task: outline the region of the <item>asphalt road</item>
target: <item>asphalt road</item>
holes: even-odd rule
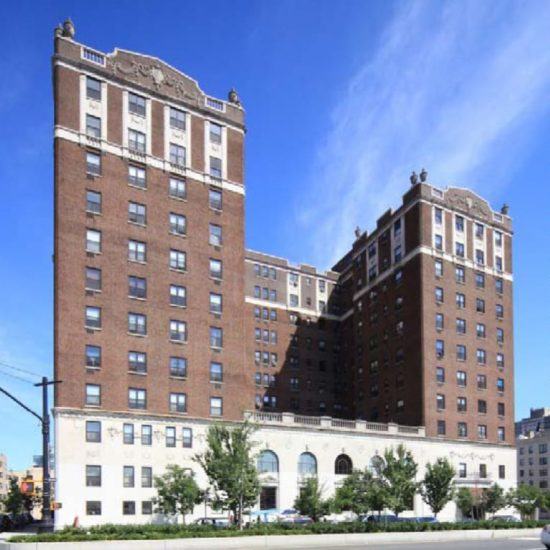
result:
[[[438,550],[442,549],[449,550],[546,550],[538,537],[526,537],[522,538],[488,541],[470,541],[460,542],[454,541],[446,542],[394,543],[382,544],[378,543],[365,545],[351,546],[323,546],[321,550],[364,550],[368,548],[384,550]],[[289,550],[298,550],[299,547],[291,546]],[[257,547],[263,550],[269,549],[269,546]]]

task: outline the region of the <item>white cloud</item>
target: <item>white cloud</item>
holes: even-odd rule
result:
[[[451,184],[473,187],[480,193],[490,193],[495,186],[507,184],[504,169],[520,154],[517,149],[539,114],[548,106],[550,85],[550,2],[427,2],[401,3],[373,53],[352,79],[332,114],[332,123],[325,142],[319,145],[317,158],[307,189],[309,209],[298,214],[299,220],[312,236],[313,260],[320,266],[328,266],[349,248],[355,225],[372,230],[378,216],[389,207],[397,207],[408,185],[408,177],[412,169],[418,171],[424,166],[429,170],[431,183],[443,187]]]

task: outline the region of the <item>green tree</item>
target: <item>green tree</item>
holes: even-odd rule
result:
[[[202,499],[202,493],[195,480],[190,473],[177,465],[173,464],[167,466],[166,471],[163,475],[155,477],[154,484],[157,491],[157,496],[154,500],[156,511],[166,515],[182,515],[183,524],[185,521],[185,515],[193,512],[195,504],[199,504]]]
[[[301,487],[299,494],[295,501],[294,506],[301,514],[309,516],[313,521],[317,521],[322,516],[329,512],[329,502],[322,499],[322,489],[319,485],[317,477],[309,477],[306,481],[303,487]]]
[[[239,526],[242,530],[243,510],[255,504],[260,491],[260,486],[254,458],[252,454],[253,445],[251,441],[252,426],[246,422],[236,427],[231,428],[221,425],[211,425],[207,434],[207,449],[203,454],[195,456],[195,460],[201,465],[208,477],[214,493],[212,504],[215,509],[230,510]]]
[[[380,461],[379,467],[381,476],[385,482],[387,493],[387,505],[397,516],[403,511],[412,508],[414,496],[418,488],[418,484],[415,480],[417,472],[418,466],[414,460],[411,452],[406,449],[401,443],[395,450],[392,448],[386,449],[384,453],[384,462]]]
[[[10,477],[9,482],[8,492],[4,500],[4,506],[8,514],[17,514],[22,513],[23,509],[24,501],[24,496],[20,489],[16,477]]]
[[[426,466],[426,473],[423,480],[421,488],[421,494],[424,501],[429,505],[433,512],[436,518],[438,513],[444,508],[446,504],[452,500],[454,493],[454,484],[455,470],[446,458],[439,458],[432,464],[428,463]]]
[[[537,508],[542,505],[545,497],[537,487],[521,483],[517,488],[509,490],[506,497],[507,503],[518,511],[523,519],[531,519]]]
[[[336,490],[334,498],[334,509],[337,511],[351,511],[357,514],[365,513],[369,510],[366,500],[367,485],[364,472],[359,470],[354,470],[351,474],[346,477],[341,485]]]
[[[492,486],[482,491],[481,500],[480,504],[484,512],[488,513],[492,516],[506,505],[506,500],[503,488],[496,483],[495,482]]]
[[[368,510],[377,511],[379,518],[383,510],[388,506],[389,500],[388,486],[383,478],[373,476],[369,471],[368,476],[368,482],[366,486],[366,491],[365,498]]]
[[[475,504],[473,495],[470,489],[466,487],[460,487],[456,494],[455,502],[458,508],[461,512],[464,517],[471,517],[474,505]]]

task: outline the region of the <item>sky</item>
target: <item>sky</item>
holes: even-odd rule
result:
[[[0,235],[0,385],[40,412],[40,390],[32,385],[43,375],[53,375],[53,210],[51,53],[54,27],[69,15],[75,23],[77,40],[107,53],[116,47],[157,56],[196,79],[207,94],[222,97],[235,85],[246,110],[246,243],[247,247],[326,269],[352,244],[354,227],[371,230],[382,211],[400,204],[411,171],[426,168],[432,185],[468,187],[488,199],[495,209],[508,202],[514,226],[516,418],[528,416],[530,407],[550,406],[549,323],[550,139],[550,1],[341,0],[140,1],[31,1],[0,2]],[[31,466],[32,456],[41,452],[39,422],[0,393],[0,449],[14,470]]]

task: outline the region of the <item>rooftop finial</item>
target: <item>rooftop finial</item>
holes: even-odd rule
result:
[[[228,96],[228,101],[236,105],[241,106],[241,103],[237,92],[234,87],[229,91]]]
[[[355,230],[354,231],[356,239],[358,239],[361,235],[361,230],[359,226],[356,226]]]
[[[418,182],[418,176],[415,171],[413,171],[410,176],[410,181],[413,186],[417,184]]]
[[[70,17],[63,22],[62,31],[62,36],[68,38],[73,39],[75,35],[75,27]]]
[[[428,174],[424,167],[420,173],[420,180],[422,183],[426,182]]]
[[[504,215],[508,215],[509,211],[509,205],[506,203],[504,203],[501,208],[501,213]]]

